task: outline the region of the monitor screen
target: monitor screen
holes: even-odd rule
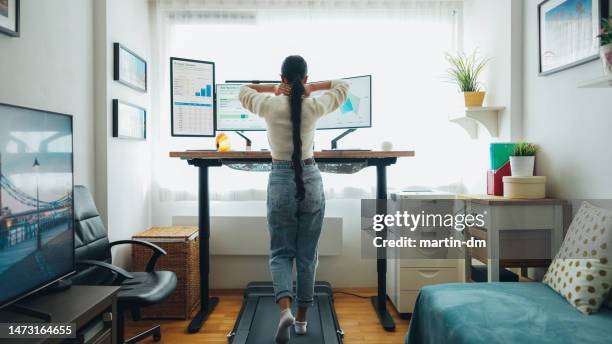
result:
[[[266,124],[264,119],[242,107],[239,97],[239,93],[241,84],[233,83],[226,84],[217,84],[217,119],[216,126],[217,130],[230,131],[262,131],[266,130]]]
[[[348,100],[338,109],[318,120],[317,129],[338,129],[361,128],[371,127],[371,76],[352,77],[343,79],[350,84]],[[217,85],[217,130],[234,131],[262,131],[266,130],[266,122],[260,117],[243,108],[239,100],[239,90],[242,85],[233,83],[231,84],[221,84]],[[310,96],[315,97],[322,95],[323,91],[314,93]]]
[[[344,104],[337,110],[320,118],[317,124],[317,129],[340,129],[363,128],[371,127],[371,75],[352,77],[343,79],[350,85],[348,98]],[[321,91],[311,95],[315,97],[321,94]]]
[[[171,60],[171,106],[172,136],[181,136],[214,137],[215,133],[215,65],[211,62],[183,59],[172,57]]]
[[[0,282],[0,308],[69,274],[74,271],[73,161],[72,130],[72,116],[0,104]]]

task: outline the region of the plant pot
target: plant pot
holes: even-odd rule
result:
[[[511,175],[514,177],[529,177],[534,175],[535,160],[535,156],[511,156],[510,159]]]
[[[482,107],[486,93],[484,92],[464,92],[465,106],[468,107]]]
[[[600,47],[600,53],[604,68],[604,74],[607,75],[612,75],[612,43]]]

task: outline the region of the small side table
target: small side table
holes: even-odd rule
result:
[[[487,243],[486,248],[466,249],[466,279],[471,277],[472,258],[476,258],[487,265],[487,281],[492,282],[499,281],[499,267],[520,267],[523,272],[529,267],[537,267],[544,268],[548,266],[560,248],[566,228],[569,224],[569,203],[560,199],[540,199],[536,200],[520,199],[510,199],[498,196],[478,195],[467,195],[463,197],[466,203],[466,214],[483,214],[485,218],[485,224],[483,228],[476,227],[467,229],[467,234],[480,239],[485,239]]]

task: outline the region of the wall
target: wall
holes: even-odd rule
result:
[[[491,58],[490,64],[483,73],[482,80],[486,92],[486,105],[507,107],[502,115],[500,123],[500,137],[492,141],[513,141],[520,140],[522,136],[522,93],[521,89],[522,79],[522,1],[504,0],[466,0],[464,4],[465,21],[465,50],[467,54],[477,49],[482,57]]]
[[[577,89],[578,83],[601,76],[603,72],[601,61],[595,61],[588,64],[545,77],[538,76],[538,54],[537,1],[524,0],[524,39],[525,43],[524,58],[524,131],[525,139],[537,143],[540,147],[537,163],[537,173],[548,177],[548,191],[551,196],[570,198],[612,198],[612,183],[610,179],[612,168],[612,155],[609,150],[612,145],[612,102],[611,89]]]
[[[113,58],[112,53],[112,42],[119,41],[137,52],[147,60],[151,61],[149,7],[147,0],[65,0],[43,1],[23,0],[21,4],[21,16],[22,28],[21,37],[15,39],[0,34],[0,102],[19,105],[72,114],[74,118],[74,157],[75,183],[88,186],[94,194],[97,205],[108,227],[110,240],[129,238],[132,234],[150,226],[150,207],[149,192],[150,188],[151,152],[149,141],[128,141],[111,138],[112,114],[111,99],[117,98],[146,107],[150,105],[149,95],[137,92],[112,81]],[[129,247],[120,247],[114,254],[118,265],[126,266],[129,262]]]
[[[93,100],[94,96],[93,77],[93,0],[65,0],[43,1],[23,0],[21,4],[21,37],[15,38],[0,34],[0,102],[71,114],[74,122],[74,161],[75,183],[86,185],[94,189],[95,168],[94,149],[94,129]]]
[[[151,218],[150,203],[151,173],[151,139],[144,141],[123,140],[112,137],[112,99],[118,99],[150,109],[150,89],[147,94],[133,90],[113,80],[113,42],[119,42],[149,62],[148,69],[149,75],[157,69],[151,64],[151,24],[149,13],[149,5],[147,0],[98,0],[96,4],[96,89],[98,96],[96,104],[96,116],[97,158],[103,161],[96,177],[99,188],[103,191],[97,199],[98,206],[104,209],[104,218],[108,228],[110,241],[129,239],[134,234],[150,227]],[[117,247],[114,256],[114,263],[121,266],[130,265],[130,246],[126,245]],[[149,118],[156,115],[149,110]]]

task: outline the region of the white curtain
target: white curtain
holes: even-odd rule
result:
[[[309,62],[310,81],[314,81],[368,74],[373,75],[373,129],[361,129],[340,141],[341,148],[358,148],[379,149],[383,141],[391,141],[395,149],[415,149],[418,158],[403,160],[389,170],[389,187],[401,188],[410,185],[438,186],[463,184],[452,166],[460,166],[467,147],[453,144],[457,140],[465,142],[465,133],[457,126],[448,122],[448,117],[460,100],[453,86],[444,82],[444,53],[462,49],[462,3],[455,1],[387,1],[241,0],[227,1],[159,0],[156,4],[158,40],[157,64],[160,68],[157,76],[160,87],[154,95],[157,118],[153,118],[154,166],[154,200],[161,203],[197,200],[197,171],[185,162],[168,158],[168,151],[213,148],[215,140],[206,138],[174,138],[170,136],[169,75],[168,68],[170,56],[216,61],[216,79],[218,83],[231,79],[278,79],[281,61],[289,54],[300,54]],[[225,167],[211,170],[211,192],[214,200],[264,200],[268,174],[235,171]],[[327,198],[365,198],[374,196],[374,170],[368,169],[350,176],[326,174],[324,178]],[[316,134],[316,150],[329,148],[329,141],[341,131],[323,131]],[[265,133],[251,133],[255,150],[267,148]],[[244,143],[236,134],[230,133],[232,147],[239,150],[244,148]]]

